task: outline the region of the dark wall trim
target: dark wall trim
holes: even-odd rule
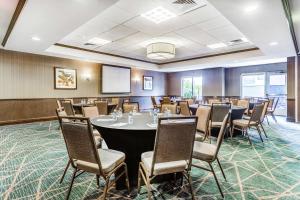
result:
[[[79,47],[71,46],[72,45],[67,45],[59,43],[55,43],[54,45],[62,47],[67,48],[78,50],[94,53],[101,54],[105,55],[112,56],[120,58],[131,59],[129,60],[139,61],[147,63],[155,64],[159,64],[159,63],[148,61],[140,59],[124,56],[103,52],[87,49]]]
[[[253,51],[259,50],[259,48],[255,47],[256,48],[252,48],[240,50],[227,52],[215,54],[203,56],[196,57],[185,59],[173,61],[162,63],[158,65],[168,64],[175,63],[176,63],[180,62],[193,60],[206,58],[213,57],[221,56],[226,55],[239,53]]]
[[[2,43],[3,48],[6,44],[14,27],[17,20],[26,2],[26,0],[19,0],[18,4],[17,5],[11,20],[8,28],[5,35],[3,40]]]
[[[299,55],[300,54],[299,49],[299,48],[295,32],[292,18],[291,10],[290,5],[290,1],[288,0],[282,0],[282,2],[285,13],[288,23],[290,31],[291,36],[293,41],[295,50],[297,55]]]
[[[113,56],[117,57],[122,58],[148,63],[159,65],[162,65],[167,64],[180,62],[192,60],[199,59],[207,58],[212,57],[220,56],[232,54],[246,52],[258,50],[260,49],[256,47],[254,48],[252,48],[240,50],[227,52],[215,54],[203,56],[196,57],[185,59],[178,60],[167,62],[161,63],[153,62],[135,58],[118,55],[114,54],[108,53],[92,50],[87,49],[73,46],[57,43],[54,44],[57,46],[78,50],[89,52],[106,55]]]
[[[57,116],[51,116],[49,117],[34,118],[26,119],[16,120],[0,121],[0,126],[5,125],[21,124],[26,123],[38,122],[45,121],[57,120]]]

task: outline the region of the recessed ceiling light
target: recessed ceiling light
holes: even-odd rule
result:
[[[240,39],[244,42],[249,42],[249,40],[245,37],[244,37]]]
[[[176,17],[176,15],[168,10],[162,7],[157,7],[143,14],[141,14],[141,16],[157,24],[158,24],[169,19]]]
[[[39,37],[35,36],[34,35],[31,39],[35,41],[40,41],[41,39]]]
[[[96,37],[93,38],[88,41],[88,43],[96,45],[103,45],[113,42],[105,39],[103,39]]]
[[[211,49],[215,49],[224,47],[228,46],[224,43],[214,43],[216,44],[211,44],[206,46]]]
[[[258,5],[256,4],[252,4],[254,5],[249,5],[245,7],[244,12],[246,13],[250,13],[254,11],[258,8]]]
[[[270,46],[274,46],[278,45],[278,42],[273,42],[269,43]]]

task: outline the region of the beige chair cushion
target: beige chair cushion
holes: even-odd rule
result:
[[[195,141],[194,145],[193,154],[193,158],[205,161],[212,161],[214,159],[214,155],[217,150],[217,146],[216,145],[202,142]]]
[[[249,122],[249,120],[243,119],[239,119],[237,120],[233,120],[233,125],[243,127],[247,127]],[[253,121],[249,123],[251,124],[249,125],[253,125],[257,124]]]
[[[222,122],[210,122],[210,127],[221,127],[222,126]]]
[[[97,132],[99,131],[94,129],[93,131],[93,135],[96,136],[102,137],[101,136],[99,132]]]
[[[199,132],[197,131],[195,135],[195,141],[203,141],[205,137],[205,134],[201,132]]]
[[[166,174],[171,173],[180,172],[184,171],[187,167],[188,165],[187,161],[183,160],[179,160],[181,161],[176,161],[160,163],[155,164],[153,174],[156,175]],[[153,155],[153,151],[149,151],[151,152],[145,152],[141,155],[141,159],[143,163],[146,168],[148,174],[150,174],[152,165]],[[175,151],[174,153],[176,153]]]
[[[125,160],[125,153],[110,149],[98,149],[98,151],[103,172],[106,174],[110,172],[111,171]],[[75,163],[78,167],[78,168],[88,172],[99,174],[99,169],[98,164],[88,162],[80,160],[76,160]]]

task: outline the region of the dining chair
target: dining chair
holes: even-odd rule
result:
[[[158,104],[157,104],[156,100],[154,96],[151,96],[151,100],[153,108],[156,109],[158,109],[162,106]]]
[[[249,107],[250,101],[247,99],[239,99],[237,103],[237,107],[238,106],[246,108],[245,112],[243,113],[247,115],[249,114]]]
[[[56,101],[57,105],[57,108],[60,110],[62,110],[62,107],[61,102],[58,98]]]
[[[200,106],[197,108],[196,115],[198,117],[197,130],[195,138],[196,141],[204,141],[208,138],[209,130],[209,124],[211,112],[211,107],[209,106]]]
[[[65,100],[65,99],[61,101],[61,106],[63,107],[65,111],[68,116],[77,116],[79,117],[83,115],[77,114],[75,114],[75,110],[74,110],[72,101],[70,100]]]
[[[130,188],[129,184],[127,168],[125,161],[125,154],[122,152],[110,149],[97,149],[96,142],[93,135],[92,128],[89,118],[77,117],[61,117],[62,121],[62,131],[66,146],[69,157],[70,163],[73,169],[73,173],[69,188],[67,194],[66,199],[68,199],[70,195],[73,185],[74,179],[84,172],[95,174],[98,187],[100,187],[100,182],[99,180],[101,176],[105,181],[105,186],[103,192],[102,199],[106,199],[108,191],[114,183],[112,183],[111,176],[118,170],[122,170],[122,172],[119,176],[115,177],[115,182],[121,177],[125,175],[128,192],[130,192]]]
[[[191,105],[195,103],[195,99],[191,98],[185,100],[187,101],[189,105]]]
[[[234,98],[230,98],[230,101],[229,101],[232,105],[237,106],[238,104],[238,99]]]
[[[275,111],[278,104],[279,98],[269,98],[269,104],[266,116],[267,122],[269,125],[269,121],[267,116],[270,115],[277,124],[277,120],[274,114]]]
[[[186,116],[190,116],[192,115],[190,110],[188,101],[180,101],[178,102],[180,113],[180,114]]]
[[[94,104],[94,102],[98,100],[97,98],[88,98],[87,101],[89,104]]]
[[[262,102],[264,106],[263,109],[262,114],[260,118],[259,126],[261,127],[263,132],[267,139],[268,137],[264,128],[263,124],[265,117],[266,117],[268,108],[269,102],[268,100],[265,100]]]
[[[148,194],[148,199],[151,199],[151,181],[156,177],[161,175],[168,174],[182,173],[187,180],[189,184],[191,195],[194,200],[194,193],[192,187],[192,182],[190,174],[191,170],[192,156],[194,142],[197,122],[197,117],[191,117],[162,118],[158,119],[158,129],[157,127],[155,142],[153,151],[145,152],[141,155],[141,161],[139,165],[138,176],[138,193],[140,192],[141,184],[142,179],[146,186]]]
[[[231,138],[232,138],[233,131],[236,129],[242,131],[242,134],[246,136],[247,136],[248,139],[250,144],[252,145],[252,143],[249,136],[248,131],[251,127],[255,127],[259,135],[262,142],[263,142],[262,135],[261,137],[261,132],[259,126],[261,119],[262,114],[264,106],[264,104],[257,104],[253,109],[253,111],[249,119],[241,119],[233,120],[232,123]]]
[[[66,101],[71,101],[72,104],[74,104],[74,102],[73,98],[64,98],[66,99],[62,99]]]
[[[124,102],[122,106],[123,110],[124,113],[128,113],[133,111],[135,108],[137,113],[138,111],[139,113],[139,103],[137,102]]]
[[[231,108],[231,104],[229,103],[213,103],[211,107],[211,113],[209,125],[209,133],[208,138],[209,136],[209,140],[211,143],[211,130],[214,128],[220,128],[222,125],[223,120],[225,116],[229,113]],[[231,124],[228,124],[228,128],[230,125]],[[227,129],[226,130],[227,132]]]
[[[68,119],[62,119],[62,117],[64,117],[68,116],[63,108],[61,109],[63,110],[56,109],[56,112],[60,127],[60,130],[62,130],[62,120],[67,121],[71,121]],[[102,139],[99,133],[97,134],[93,133],[94,135],[95,140],[97,148],[101,148],[102,146]],[[67,164],[67,165],[64,170],[63,174],[60,180],[60,182],[61,184],[64,179],[65,175],[69,167],[71,162],[69,160]]]
[[[214,99],[216,98],[212,99],[208,99],[208,104],[221,103],[221,100],[219,99]]]
[[[173,114],[177,114],[177,105],[175,104],[162,104],[161,107],[161,113],[165,112],[167,108],[167,110],[170,110],[170,113]]]
[[[88,119],[94,118],[99,116],[98,108],[96,106],[93,106],[89,107],[82,107],[82,108],[83,117],[90,118]],[[98,131],[99,130],[97,130],[93,128],[93,132],[94,136],[96,136],[100,137],[101,141],[101,145],[102,147],[103,139],[101,135]]]
[[[120,100],[121,99],[117,97],[113,97],[112,99],[111,97],[111,102],[112,104],[116,104],[117,105],[116,108],[119,108]]]
[[[163,97],[162,105],[163,104],[171,104],[171,100],[170,97],[165,96],[166,97]]]
[[[108,115],[108,101],[98,101],[98,100],[94,102],[98,110],[98,115]]]
[[[224,194],[223,193],[216,175],[213,167],[212,164],[216,160],[221,170],[223,176],[226,181],[226,177],[220,162],[218,158],[218,154],[225,134],[226,132],[228,122],[230,118],[230,113],[225,115],[224,119],[222,120],[222,124],[218,135],[217,142],[216,144],[211,144],[203,142],[195,141],[194,145],[193,154],[193,159],[206,162],[208,163],[210,168],[205,168],[197,164],[193,163],[192,164],[193,167],[195,167],[208,171],[212,173],[216,182],[220,193],[223,198],[224,198]]]

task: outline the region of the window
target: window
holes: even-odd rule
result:
[[[186,98],[198,97],[202,96],[202,77],[183,77],[181,81],[181,95]]]
[[[242,78],[242,89],[241,87],[242,93],[242,97],[264,97],[265,95],[265,73],[260,73],[258,74],[243,74],[241,78]]]

